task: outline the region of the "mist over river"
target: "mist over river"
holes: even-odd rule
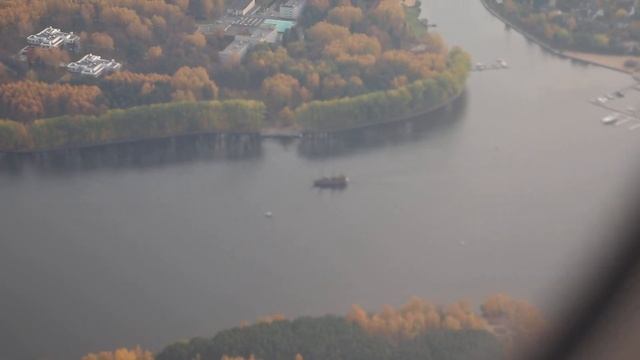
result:
[[[423,13],[450,44],[464,47],[476,61],[490,62],[503,57],[511,66],[509,70],[472,73],[464,96],[449,110],[408,123],[344,135],[329,152],[303,151],[297,142],[264,141],[260,151],[252,156],[211,158],[187,155],[146,165],[135,163],[85,167],[25,166],[0,171],[0,359],[78,359],[83,353],[139,344],[156,351],[173,341],[194,336],[212,336],[216,331],[280,311],[288,316],[346,313],[353,302],[374,310],[386,303],[399,304],[416,294],[438,303],[467,298],[477,303],[490,294],[502,292],[531,301],[547,310],[587,271],[598,272],[600,263],[589,261],[607,248],[605,233],[617,221],[632,189],[640,146],[640,131],[600,124],[605,112],[585,101],[633,83],[631,77],[604,69],[575,64],[548,54],[491,16],[478,0],[423,0]],[[344,172],[353,180],[345,192],[317,191],[310,187],[316,177]]]

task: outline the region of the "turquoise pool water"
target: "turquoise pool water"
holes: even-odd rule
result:
[[[287,30],[293,27],[296,23],[292,21],[282,20],[270,19],[266,19],[263,24],[267,24],[276,25],[277,30],[279,33],[283,33]]]

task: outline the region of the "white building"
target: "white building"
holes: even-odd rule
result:
[[[68,71],[87,76],[99,77],[105,74],[121,70],[122,65],[114,60],[109,60],[103,59],[99,56],[91,54],[87,54],[78,61],[69,63],[67,66]]]
[[[297,19],[300,15],[306,3],[306,0],[287,0],[280,4],[279,13],[280,17],[288,19]]]
[[[244,16],[248,14],[255,6],[255,0],[234,0],[226,11],[231,15],[238,16]]]
[[[244,31],[237,33],[235,39],[249,42],[251,45],[255,45],[259,43],[276,43],[278,40],[278,33],[276,25],[263,24],[257,27],[248,27],[244,29]]]
[[[64,47],[74,49],[76,49],[79,43],[80,38],[72,32],[68,33],[63,32],[59,29],[51,27],[48,27],[38,33],[27,37],[27,41],[30,45],[45,48],[53,48]]]
[[[223,50],[219,52],[219,58],[221,63],[225,65],[230,65],[239,63],[244,57],[250,48],[260,43],[277,43],[279,36],[276,25],[263,24],[262,25],[255,27],[233,25],[228,30],[227,35],[234,36],[234,40]]]
[[[234,39],[225,49],[219,52],[219,58],[221,63],[225,65],[234,65],[239,63],[249,50],[251,44],[247,40]]]

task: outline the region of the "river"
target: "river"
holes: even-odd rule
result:
[[[263,315],[281,312],[288,316],[346,313],[353,302],[374,310],[385,303],[398,305],[414,294],[440,303],[465,298],[477,303],[490,294],[503,291],[549,309],[586,273],[599,271],[600,262],[590,262],[609,248],[602,236],[617,219],[632,187],[640,145],[640,132],[599,123],[605,113],[585,100],[633,83],[628,76],[600,68],[582,66],[551,56],[491,16],[477,0],[424,0],[423,12],[449,42],[466,48],[477,61],[508,60],[510,70],[472,73],[465,96],[450,111],[395,127],[387,127],[345,137],[330,153],[303,153],[297,143],[264,142],[258,155],[239,158],[184,156],[165,161],[71,168],[28,166],[0,172],[0,343],[0,359],[77,359],[86,352],[139,344],[154,350],[181,338],[212,335],[217,331]],[[343,192],[316,191],[309,186],[315,177],[345,171],[353,181]]]

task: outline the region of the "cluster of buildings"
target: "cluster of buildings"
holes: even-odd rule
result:
[[[246,54],[250,48],[260,43],[275,43],[280,42],[285,31],[293,27],[300,16],[307,0],[283,0],[274,2],[270,7],[262,8],[256,5],[255,0],[234,0],[228,7],[225,15],[212,24],[199,25],[199,30],[204,33],[222,32],[233,39],[226,48],[219,52],[220,61],[224,64],[231,64],[240,62]]]
[[[28,46],[22,49],[19,54],[19,59],[26,60],[34,48],[42,48],[49,49],[60,48],[76,54],[80,52],[81,46],[80,41],[80,37],[72,32],[67,33],[52,27],[47,27],[38,33],[27,37]],[[123,66],[114,60],[108,60],[92,54],[87,54],[77,61],[67,64],[66,68],[69,72],[81,75],[88,76],[97,77],[120,70]]]
[[[63,32],[59,29],[51,27],[48,27],[38,33],[27,37],[27,43],[31,46],[46,48],[63,48],[67,50],[75,52],[79,51],[80,43],[80,38],[72,32],[69,33]]]
[[[91,54],[87,54],[78,61],[69,63],[66,67],[69,72],[80,74],[86,76],[99,77],[103,75],[121,70],[122,65],[114,60],[108,60],[104,59],[99,56]]]

